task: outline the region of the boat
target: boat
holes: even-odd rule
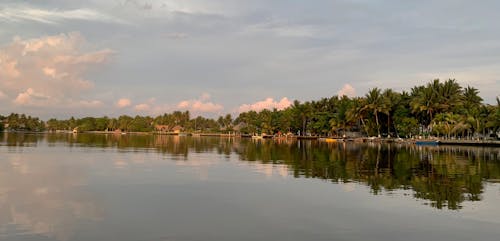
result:
[[[319,138],[320,141],[323,141],[327,143],[335,143],[344,141],[342,139],[330,138]]]
[[[437,140],[418,140],[414,142],[416,143],[414,144],[419,145],[429,145],[434,146],[439,145],[439,141]]]

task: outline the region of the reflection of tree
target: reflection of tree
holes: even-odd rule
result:
[[[279,145],[271,141],[255,144],[243,141],[235,151],[240,154],[242,160],[270,163],[282,161],[292,169],[294,176],[299,176],[326,179],[335,182],[347,182],[356,181],[370,186],[373,193],[377,194],[384,190],[413,189],[415,198],[429,200],[432,207],[440,208],[459,209],[463,201],[480,201],[483,188],[482,180],[487,179],[498,179],[500,175],[499,155],[493,151],[489,152],[483,149],[452,147],[428,148],[419,148],[411,146],[352,144],[348,143],[330,144],[315,142],[298,142],[285,145]]]
[[[230,138],[189,137],[158,135],[123,135],[72,134],[68,135],[47,135],[45,140],[51,145],[61,143],[68,146],[109,147],[125,151],[154,151],[179,157],[186,161],[190,152],[200,153],[213,152],[226,156],[237,154],[241,160],[263,164],[284,164],[293,176],[324,179],[334,182],[358,182],[369,186],[374,194],[397,189],[412,189],[416,198],[429,200],[431,206],[438,208],[460,209],[462,201],[480,201],[484,180],[493,179],[500,179],[500,152],[496,149],[468,147],[420,147],[408,145],[383,145],[372,143],[365,144],[345,143],[325,143],[312,141],[272,140],[258,140]],[[2,139],[10,146],[33,145],[45,139],[39,136],[9,135]]]
[[[101,213],[90,194],[79,189],[86,181],[84,172],[76,165],[67,165],[63,163],[55,162],[48,157],[39,157],[30,161],[13,156],[0,162],[0,227],[6,227],[13,224],[20,231],[48,236],[58,240],[66,240],[70,239],[80,220],[94,220],[99,218]]]

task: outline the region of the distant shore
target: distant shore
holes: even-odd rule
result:
[[[335,137],[313,136],[276,136],[270,135],[258,136],[254,136],[250,134],[232,133],[202,133],[180,132],[127,132],[105,131],[87,131],[81,132],[63,131],[47,132],[49,131],[39,132],[17,131],[12,132],[4,131],[4,133],[40,134],[91,134],[126,135],[159,135],[182,136],[205,137],[237,138],[249,138],[260,137],[257,139],[268,139],[283,140],[287,139],[306,140],[315,140],[325,142],[342,142],[365,143],[400,143],[426,145],[448,145],[490,147],[500,147],[500,140],[462,140],[435,138],[426,139],[410,138],[390,138],[368,137],[347,138]]]

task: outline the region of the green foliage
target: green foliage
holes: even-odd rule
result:
[[[166,126],[169,130],[179,125],[184,131],[195,132],[236,132],[252,134],[266,134],[289,133],[304,135],[343,136],[350,131],[372,136],[398,136],[405,137],[426,134],[432,134],[448,138],[453,137],[476,138],[500,131],[500,99],[497,98],[497,105],[483,105],[478,89],[469,86],[462,88],[453,78],[443,82],[437,79],[424,85],[412,87],[410,94],[404,91],[400,93],[390,89],[382,90],[378,88],[371,89],[362,97],[333,96],[315,101],[302,102],[295,100],[291,106],[282,110],[252,110],[240,113],[235,119],[229,114],[213,119],[199,116],[191,119],[189,111],[176,111],[153,117],[132,117],[124,115],[117,118],[101,117],[87,117],[79,119],[72,118],[65,120],[49,119],[46,126],[49,131],[78,129],[80,131],[122,131],[145,132],[154,131],[156,126]],[[7,130],[41,131],[45,129],[45,123],[37,118],[13,113],[3,119],[8,126]]]
[[[36,117],[27,116],[24,114],[11,113],[8,117],[3,117],[3,121],[5,122],[6,126],[6,130],[11,131],[26,131],[33,132],[44,131],[45,129],[45,123],[38,118]],[[3,128],[3,123],[2,126]]]
[[[1,115],[0,116],[0,132],[3,132],[4,130],[4,123],[5,117]]]

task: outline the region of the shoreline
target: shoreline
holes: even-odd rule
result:
[[[425,146],[432,145],[466,146],[489,147],[500,147],[500,140],[453,140],[436,138],[430,139],[416,139],[412,138],[408,139],[402,138],[385,138],[369,137],[347,138],[324,137],[318,136],[301,136],[281,137],[265,136],[267,137],[262,139],[275,140],[282,140],[286,139],[291,140],[309,140],[330,143],[344,143],[348,142],[359,143],[402,143]],[[187,132],[173,133],[146,132],[125,132],[103,131],[87,131],[81,132],[61,131],[51,132],[47,131],[41,132],[15,131],[3,131],[2,133],[31,134],[95,134],[118,135],[160,135],[179,136],[183,137],[187,136],[198,137],[208,137],[231,138],[252,138],[252,135],[246,134],[209,133],[193,133]]]

